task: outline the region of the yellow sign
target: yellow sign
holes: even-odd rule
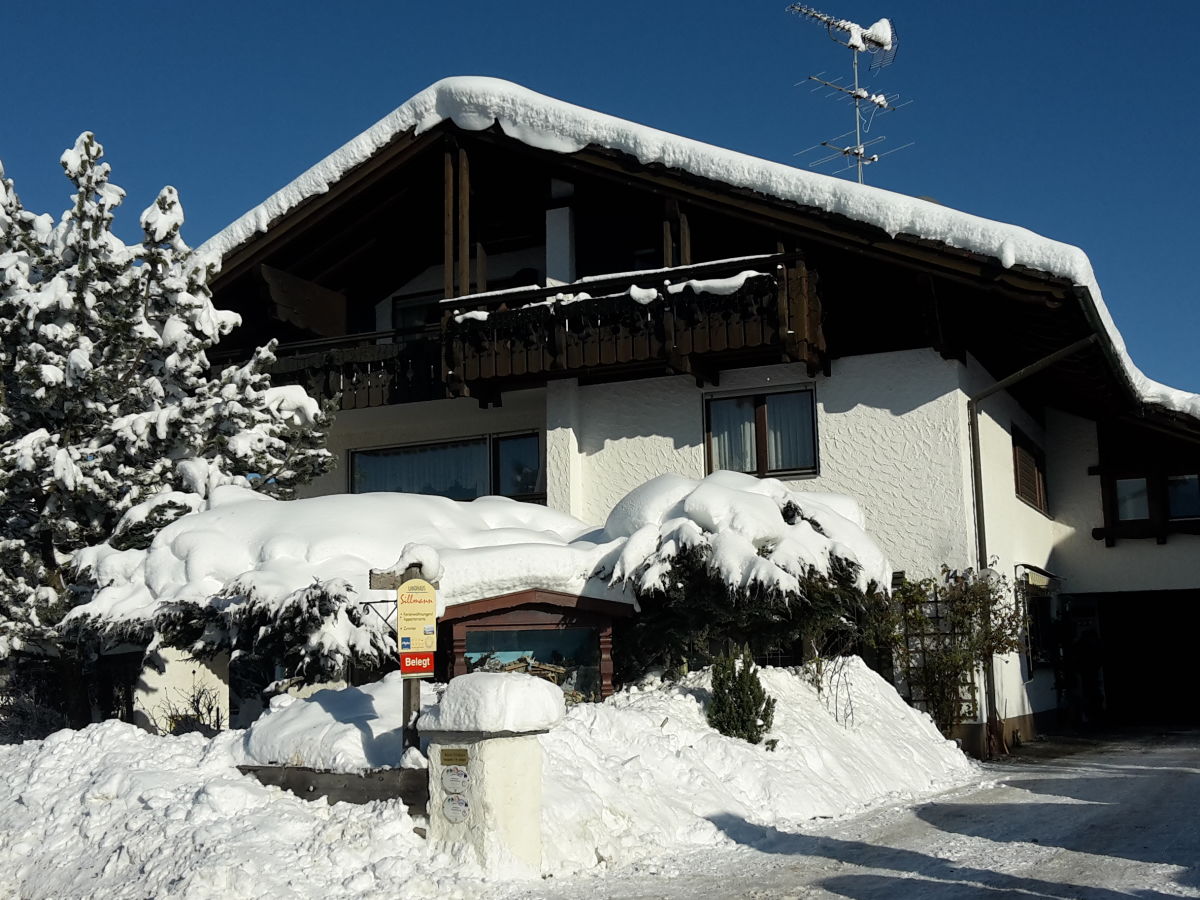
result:
[[[437,625],[436,612],[436,590],[430,583],[422,579],[411,579],[401,584],[397,591],[397,626],[396,639],[400,652],[433,652],[436,648]]]
[[[440,754],[440,761],[443,766],[467,766],[469,763],[469,756],[467,748],[442,748]]]

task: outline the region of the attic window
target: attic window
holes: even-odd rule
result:
[[[1044,514],[1049,515],[1046,485],[1045,462],[1044,452],[1025,435],[1014,427],[1012,431],[1013,454],[1016,494],[1018,498]]]
[[[722,469],[761,476],[815,474],[817,470],[817,447],[814,397],[811,389],[708,398],[706,405],[708,465],[709,472]]]

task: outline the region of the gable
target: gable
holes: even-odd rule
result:
[[[1040,391],[1050,381],[1098,408],[1147,404],[1169,416],[1200,417],[1200,399],[1149,380],[1129,360],[1083,251],[1016,228],[903,196],[749,157],[566,104],[493,78],[439,81],[214,237],[203,248],[226,258],[216,291],[254,327],[265,328],[264,311],[279,300],[254,267],[263,263],[346,297],[346,332],[370,332],[374,308],[398,286],[424,284],[430,298],[543,282],[549,273],[518,265],[520,252],[545,251],[545,214],[555,206],[554,183],[571,184],[581,275],[785,250],[803,252],[823,280],[833,356],[925,343],[952,355],[972,352],[998,379],[1092,332],[1101,336],[1100,345],[1028,385]],[[283,329],[284,340],[306,337]],[[441,285],[427,283],[440,268]]]

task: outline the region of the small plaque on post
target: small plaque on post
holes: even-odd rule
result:
[[[467,766],[469,762],[469,754],[467,748],[442,748],[440,752],[440,761],[442,766]]]

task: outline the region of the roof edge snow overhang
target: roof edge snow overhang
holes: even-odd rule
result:
[[[813,217],[829,235],[849,238],[857,245],[884,250],[891,259],[911,254],[913,264],[942,266],[955,259],[985,267],[992,279],[1065,288],[1075,295],[1090,326],[1100,335],[1103,353],[1136,404],[1193,433],[1200,431],[1200,396],[1154,382],[1134,364],[1106,306],[1088,258],[1080,248],[1049,239],[1028,230],[892,192],[802,170],[672,134],[560,101],[498,78],[451,77],[432,84],[205,242],[199,252],[228,261],[245,258],[257,236],[277,228],[279,222],[323,196],[369,182],[370,169],[385,160],[389,146],[401,154],[411,150],[422,136],[447,123],[470,133],[494,130],[533,149],[561,154],[565,158],[615,154],[625,168],[679,175]],[[874,241],[863,234],[863,225],[878,235]]]

